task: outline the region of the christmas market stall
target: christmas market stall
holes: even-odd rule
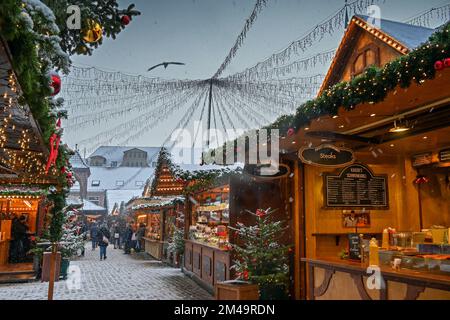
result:
[[[135,220],[137,230],[141,225],[145,225],[146,229],[145,235],[143,239],[145,252],[157,259],[176,265],[178,262],[175,256],[168,251],[169,243],[172,239],[176,228],[183,228],[179,225],[183,223],[179,216],[183,214],[184,201],[184,197],[180,196],[168,197],[161,197],[156,196],[149,198],[143,198],[139,199],[141,203],[135,204],[131,207]]]
[[[2,104],[1,112],[0,147],[0,281],[5,281],[34,279],[38,268],[33,262],[33,256],[29,254],[34,237],[41,236],[45,228],[45,217],[49,211],[52,204],[48,201],[47,196],[51,187],[59,184],[54,170],[45,170],[50,156],[40,128],[33,116],[27,104],[20,103],[19,100],[23,93],[12,66],[10,53],[7,43],[1,39],[0,44],[0,92]]]
[[[155,171],[154,175],[148,179],[145,185],[142,197],[138,197],[131,200],[127,205],[128,210],[133,216],[136,230],[143,224],[147,228],[143,240],[143,246],[146,252],[155,258],[169,263],[176,266],[179,262],[179,256],[169,248],[177,229],[183,229],[184,225],[184,208],[183,183],[175,178],[170,169],[172,165],[169,154],[163,147],[158,155]]]
[[[317,98],[301,105],[295,114],[280,117],[271,127],[280,129],[280,147],[282,162],[288,165],[293,173],[293,217],[295,252],[295,297],[313,299],[450,299],[450,247],[449,243],[450,205],[450,24],[445,25],[435,30],[382,19],[380,28],[369,24],[366,17],[354,15],[346,31]]]
[[[213,164],[210,168],[191,170],[187,168],[177,176],[186,182],[185,193],[188,200],[186,204],[186,235],[183,271],[190,276],[203,287],[211,292],[223,281],[238,279],[259,284],[261,296],[266,299],[273,294],[273,289],[264,297],[262,288],[281,286],[278,298],[288,297],[288,284],[289,272],[288,249],[282,245],[291,243],[290,233],[284,229],[290,229],[289,200],[284,198],[282,190],[287,179],[288,172],[278,177],[261,177],[255,174],[255,170],[248,170],[239,164],[229,167],[221,167]]]

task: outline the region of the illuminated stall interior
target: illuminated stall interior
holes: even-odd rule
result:
[[[32,257],[28,255],[23,259],[13,262],[26,262],[11,264],[13,247],[11,238],[13,234],[12,227],[14,217],[26,216],[25,222],[28,228],[28,236],[39,234],[43,226],[45,213],[44,202],[46,191],[50,185],[57,185],[56,169],[52,167],[47,174],[45,168],[49,154],[46,144],[43,139],[41,129],[34,118],[28,105],[18,102],[22,92],[11,63],[12,59],[6,42],[0,38],[0,94],[2,98],[0,104],[0,219],[1,236],[0,241],[0,281],[31,279],[35,279],[35,271],[31,262]],[[20,275],[16,275],[15,271],[20,271]]]

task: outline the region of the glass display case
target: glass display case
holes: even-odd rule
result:
[[[223,249],[227,249],[229,244],[228,227],[230,221],[229,212],[228,193],[220,193],[210,192],[201,196],[200,197],[198,205],[194,206],[192,221],[189,231],[189,238],[192,240],[204,243],[208,245]]]
[[[148,239],[155,240],[160,240],[161,238],[161,214],[159,213],[154,213],[152,214],[148,214],[147,221],[147,231],[146,236]]]

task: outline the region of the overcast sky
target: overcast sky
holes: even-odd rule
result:
[[[169,78],[207,79],[213,75],[221,64],[254,7],[255,0],[141,0],[127,1],[119,1],[123,7],[135,2],[137,9],[142,12],[141,16],[136,17],[116,39],[104,39],[103,45],[95,51],[92,56],[73,56],[74,65],[82,66],[95,66],[102,69]],[[251,66],[286,47],[291,42],[299,38],[315,25],[329,16],[343,6],[345,0],[267,0],[268,3],[247,35],[245,42],[224,75],[241,71]],[[429,8],[440,6],[449,2],[440,0],[385,0],[380,2],[382,18],[399,21],[403,21]],[[336,48],[342,36],[342,31],[327,37],[308,51],[308,56],[313,53]],[[150,132],[132,144],[152,146],[158,145],[164,139],[154,132]],[[164,61],[182,61],[186,66],[170,66],[166,69],[162,68],[153,70],[150,74],[146,72],[148,67]],[[77,135],[66,131],[66,141],[73,146]],[[326,73],[327,66],[322,66],[320,70],[314,72]],[[92,133],[99,128],[92,128]]]

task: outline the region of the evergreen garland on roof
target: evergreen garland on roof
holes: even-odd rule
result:
[[[434,79],[436,75],[435,62],[449,57],[450,49],[450,23],[447,23],[431,36],[428,41],[408,54],[400,57],[388,63],[383,68],[370,67],[361,75],[349,81],[343,81],[326,90],[317,98],[306,102],[299,106],[295,114],[289,115],[283,115],[264,129],[279,129],[281,134],[285,135],[290,128],[296,130],[309,125],[310,121],[321,116],[337,115],[340,106],[347,110],[353,110],[359,105],[365,103],[378,103],[384,100],[389,93],[394,91],[396,87],[407,88],[413,83],[421,84],[427,80]]]

